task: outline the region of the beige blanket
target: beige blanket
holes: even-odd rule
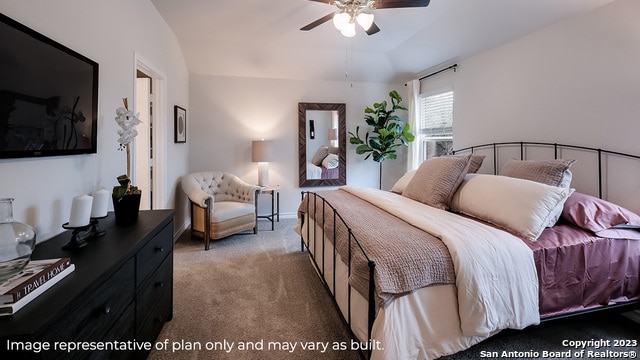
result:
[[[451,284],[455,281],[453,265],[448,250],[441,240],[413,226],[364,200],[345,191],[329,191],[317,191],[316,194],[326,199],[331,206],[323,205],[321,199],[307,196],[299,206],[299,212],[303,214],[308,212],[318,225],[324,224],[325,235],[334,245],[344,262],[351,256],[352,262],[351,284],[364,298],[368,298],[368,289],[369,273],[368,260],[375,261],[375,281],[378,306],[383,306],[395,296],[427,286],[442,284]],[[349,254],[349,231],[344,225],[340,218],[351,228],[351,254]],[[333,208],[337,209],[335,240],[333,235],[334,214]],[[361,250],[354,239],[362,245]],[[362,249],[369,258],[363,256]]]
[[[398,294],[425,286],[438,284],[438,270],[443,266],[442,259],[446,259],[446,269],[451,261],[454,267],[461,329],[465,336],[488,336],[501,329],[510,328],[520,329],[539,322],[538,303],[538,282],[532,252],[519,238],[497,229],[464,217],[428,206],[389,192],[362,188],[342,187],[336,191],[324,191],[318,193],[329,201],[352,229],[353,233],[363,245],[364,250],[376,263],[376,285],[380,289],[378,296],[386,301],[392,300],[389,294]],[[353,287],[366,297],[362,283],[369,279],[365,259],[357,259],[351,279]],[[331,227],[333,217],[331,207],[324,206],[325,224]],[[343,259],[347,259],[348,246],[339,241],[336,245]],[[338,239],[348,234],[347,230],[338,226]],[[448,269],[447,274],[441,283],[451,283]],[[426,268],[432,271],[429,275],[421,274]],[[318,201],[317,214],[323,213]],[[429,245],[423,245],[421,240],[427,238]],[[322,215],[315,220],[322,222]],[[442,250],[442,243],[445,247],[446,255]],[[398,252],[387,253],[391,249]]]
[[[461,329],[465,336],[488,336],[499,330],[508,328],[519,329],[539,323],[538,290],[538,280],[532,251],[522,240],[508,233],[468,218],[428,206],[399,195],[374,189],[343,187],[340,189],[368,201],[377,207],[402,219],[412,225],[441,239],[449,249],[455,268],[458,305]]]

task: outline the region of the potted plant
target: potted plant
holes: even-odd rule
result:
[[[118,186],[114,186],[112,194],[116,223],[120,225],[129,225],[137,221],[141,197],[141,190],[136,186],[131,185],[130,174],[131,163],[130,144],[138,134],[136,126],[141,123],[138,116],[128,109],[128,102],[126,98],[123,99],[124,106],[116,110],[117,115],[115,119],[120,128],[117,132],[119,136],[118,142],[120,151],[126,151],[127,164],[126,173],[117,177]]]
[[[371,131],[365,133],[364,140],[360,137],[358,125],[355,133],[349,132],[351,144],[357,145],[356,149],[356,153],[360,155],[366,154],[365,161],[370,157],[375,161],[379,163],[379,180],[380,188],[382,188],[382,164],[385,159],[397,159],[396,148],[400,146],[408,146],[408,143],[414,141],[414,135],[411,131],[410,124],[405,122],[398,116],[394,114],[397,110],[408,110],[404,106],[400,105],[402,98],[395,89],[389,93],[391,104],[391,108],[387,109],[388,104],[386,100],[379,103],[374,103],[372,107],[366,107],[364,117],[366,124],[372,127]]]

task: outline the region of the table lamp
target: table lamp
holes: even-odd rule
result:
[[[256,141],[252,141],[252,162],[258,162],[258,186],[268,186],[268,163],[274,159],[273,141],[258,140]]]

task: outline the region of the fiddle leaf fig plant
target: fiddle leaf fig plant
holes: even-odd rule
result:
[[[402,146],[408,146],[409,143],[414,141],[415,137],[410,128],[411,126],[394,113],[399,110],[407,110],[407,108],[401,105],[402,98],[395,89],[389,93],[391,107],[387,109],[389,103],[385,100],[379,103],[374,103],[372,107],[365,107],[365,123],[373,129],[364,133],[364,138],[361,138],[359,131],[361,126],[357,126],[355,133],[349,132],[350,137],[349,140],[350,144],[357,145],[356,150],[356,154],[361,155],[366,154],[365,160],[371,158],[380,164],[380,185],[382,176],[382,162],[386,159],[397,159],[396,148]]]

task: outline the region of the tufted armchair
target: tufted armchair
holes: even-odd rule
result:
[[[204,238],[205,251],[209,249],[211,239],[215,240],[246,230],[252,229],[255,235],[257,231],[256,195],[260,188],[259,186],[246,183],[236,176],[229,173],[218,171],[205,171],[188,174],[182,180],[182,188],[189,198],[191,206],[191,226],[192,236]]]

